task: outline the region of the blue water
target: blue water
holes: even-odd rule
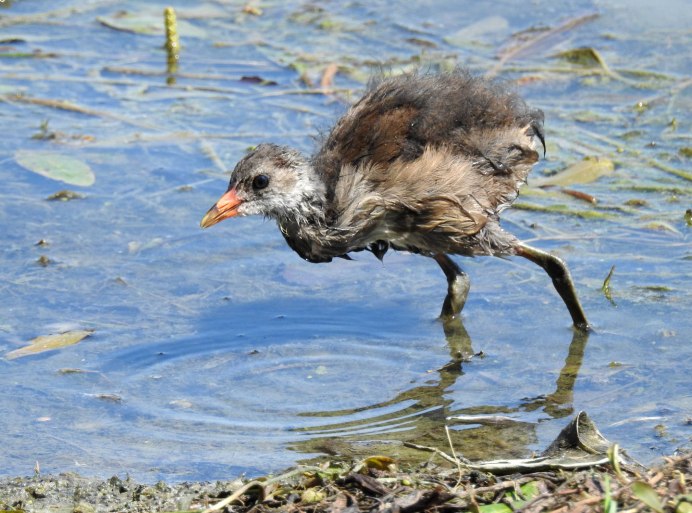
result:
[[[166,85],[163,37],[117,31],[96,21],[122,10],[159,16],[166,2],[62,2],[58,11],[44,18],[23,19],[55,9],[55,2],[36,0],[0,8],[0,46],[3,52],[53,52],[48,58],[0,58],[0,229],[0,356],[39,336],[74,329],[93,329],[96,333],[76,345],[14,360],[0,358],[0,475],[30,474],[38,461],[43,472],[77,471],[89,477],[128,473],[145,481],[225,478],[274,471],[321,454],[412,456],[401,440],[448,449],[444,426],[450,424],[456,452],[475,459],[524,456],[544,448],[577,410],[587,410],[606,436],[646,463],[689,442],[692,248],[684,211],[692,207],[690,181],[647,164],[651,158],[689,174],[690,120],[689,8],[673,0],[654,10],[642,2],[512,3],[406,2],[330,3],[262,2],[262,16],[240,14],[241,4],[173,2],[181,19],[197,29],[193,37],[182,31],[181,73],[174,86]],[[490,259],[459,260],[473,281],[462,323],[444,326],[436,319],[446,289],[444,277],[432,260],[409,254],[387,254],[383,265],[368,253],[326,265],[307,264],[290,251],[273,223],[255,218],[236,219],[202,232],[197,223],[226,187],[226,173],[251,145],[267,140],[312,151],[315,134],[327,128],[363,90],[361,79],[381,68],[395,72],[419,55],[426,68],[463,63],[479,74],[491,69],[516,33],[530,28],[553,27],[591,12],[599,18],[554,36],[500,69],[501,79],[522,79],[520,94],[545,111],[549,157],[534,170],[536,176],[557,171],[589,154],[614,159],[615,174],[574,188],[595,196],[612,219],[591,219],[514,209],[505,213],[505,227],[534,246],[553,251],[568,261],[587,314],[596,329],[587,340],[573,335],[566,310],[542,271],[527,261]],[[85,161],[97,175],[93,187],[77,188],[29,172],[14,161],[18,149],[55,151]],[[663,78],[625,74],[627,81],[567,71],[555,53],[583,46],[596,47],[611,68],[661,73]],[[329,62],[340,63],[333,95],[299,93],[303,68],[316,84]],[[467,425],[445,418],[456,415],[502,414],[518,422],[500,426]],[[526,194],[520,200],[543,206],[561,203],[576,211],[594,208],[573,198]],[[92,112],[80,113],[17,100],[13,95],[72,102]],[[86,199],[51,203],[44,198],[66,187],[86,195]],[[613,306],[600,289],[613,264]],[[31,139],[45,120],[55,139]],[[244,75],[278,82],[269,87],[239,81]],[[457,354],[484,352],[459,367]],[[633,109],[639,101],[649,102],[644,113]],[[52,261],[45,268],[36,262],[42,254]]]

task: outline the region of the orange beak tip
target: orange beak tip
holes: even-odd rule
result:
[[[219,222],[216,218],[218,217],[218,209],[214,206],[205,214],[200,223],[200,228],[205,229]]]
[[[225,193],[218,201],[215,205],[210,208],[200,222],[200,227],[204,229],[210,227],[227,218],[232,217],[237,215],[237,209],[242,202],[237,196],[235,188],[233,188]]]

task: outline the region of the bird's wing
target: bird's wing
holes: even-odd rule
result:
[[[543,113],[539,110],[531,110],[519,97],[502,86],[471,75],[463,71],[438,75],[407,74],[385,79],[371,85],[366,93],[336,124],[327,137],[314,159],[315,168],[322,174],[329,190],[333,190],[344,167],[374,166],[386,173],[389,165],[397,161],[409,162],[419,158],[427,147],[448,147],[457,154],[477,161],[479,170],[494,174],[507,173],[519,161],[539,159],[531,141],[535,135],[543,144]],[[526,136],[523,141],[511,141],[504,147],[498,147],[496,135],[504,131],[515,133],[520,129]],[[505,135],[498,138],[506,141]]]
[[[411,126],[421,110],[412,102],[402,102],[398,105],[394,105],[389,102],[381,103],[376,101],[372,94],[368,94],[355,105],[341,118],[330,132],[321,149],[315,158],[315,166],[325,179],[329,189],[334,187],[343,167],[348,166],[355,168],[364,165],[372,165],[385,169],[391,163],[404,156],[408,152],[415,153],[416,149],[410,138]]]

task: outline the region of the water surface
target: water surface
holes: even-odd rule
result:
[[[141,480],[213,479],[270,472],[321,454],[414,456],[400,444],[407,441],[448,450],[444,427],[449,424],[456,451],[472,459],[526,456],[545,447],[576,411],[587,410],[605,434],[645,463],[690,442],[691,249],[685,211],[690,208],[690,10],[673,0],[653,10],[643,2],[549,2],[484,4],[451,2],[263,2],[261,15],[243,14],[240,2],[173,2],[181,19],[182,59],[174,84],[166,78],[162,35],[132,33],[104,26],[121,10],[157,24],[165,3],[96,1],[55,3],[37,0],[6,2],[0,12],[0,184],[0,239],[4,251],[0,275],[0,354],[5,355],[35,337],[72,329],[94,329],[94,334],[77,345],[13,360],[1,358],[0,428],[2,475],[30,474],[37,460],[43,472],[77,471],[94,477],[128,473]],[[254,218],[236,219],[202,233],[198,220],[226,187],[226,173],[251,145],[267,140],[312,151],[315,140],[362,91],[367,76],[382,69],[390,73],[420,65],[432,70],[461,64],[514,82],[530,103],[545,110],[548,154],[533,173],[535,178],[554,173],[588,156],[612,160],[614,173],[570,187],[598,198],[596,206],[557,191],[526,190],[519,208],[506,212],[504,226],[529,243],[567,259],[594,331],[588,339],[572,333],[567,312],[542,270],[525,260],[481,259],[460,261],[473,280],[462,322],[444,325],[436,319],[445,291],[445,278],[432,260],[409,254],[388,254],[382,265],[368,253],[324,266],[305,263],[289,250],[273,223]],[[16,162],[16,151],[53,151],[88,163],[97,177],[93,186],[75,187],[31,173]],[[596,48],[607,67],[572,63],[554,56],[580,47]],[[463,423],[448,416],[507,415],[515,421],[498,424]],[[329,63],[339,64],[331,95],[314,90]],[[48,196],[67,187],[86,196],[78,201],[45,201]],[[504,57],[542,32],[546,38],[502,62]],[[613,265],[610,302],[600,288]],[[484,353],[460,364],[459,354]],[[241,77],[260,77],[268,86]]]

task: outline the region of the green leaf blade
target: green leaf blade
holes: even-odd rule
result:
[[[82,161],[70,156],[55,152],[23,150],[18,150],[15,154],[15,161],[24,168],[35,173],[50,179],[60,181],[72,185],[86,187],[93,185],[95,181],[95,175],[89,165]]]

